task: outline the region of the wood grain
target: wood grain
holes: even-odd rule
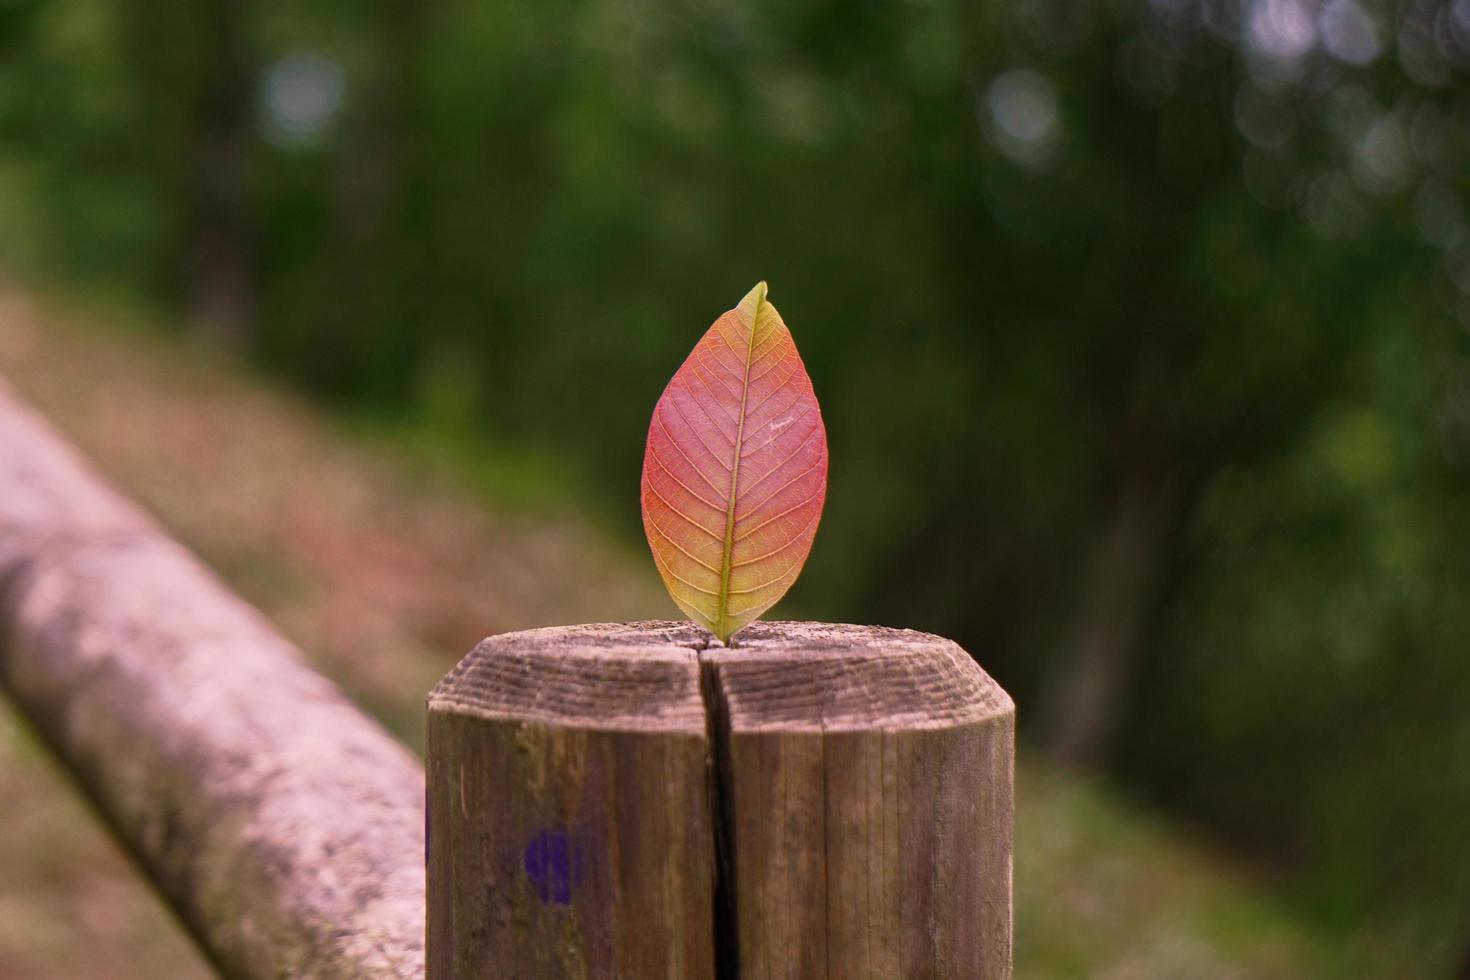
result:
[[[706,730],[696,652],[653,630],[626,635],[614,627],[581,627],[510,634],[486,640],[435,688],[428,700],[429,814],[429,975],[439,978],[713,978],[713,839],[707,803]]]
[[[1007,695],[954,643],[928,634],[868,627],[756,622],[742,633],[736,649],[711,648],[702,655],[717,679],[721,739],[725,741],[722,782],[741,977],[897,978],[1010,977],[1014,706]]]
[[[431,980],[491,977],[1005,978],[1010,976],[1014,705],[956,644],[926,634],[869,627],[789,623],[753,623],[732,649],[708,645],[709,634],[687,623],[651,622],[530,631],[488,639],[436,688],[429,701],[430,872],[429,951]],[[527,858],[549,827],[569,841],[565,901],[549,900],[544,867]]]
[[[104,486],[52,431],[0,388],[0,685],[59,756],[225,977],[416,978],[423,976],[423,773],[410,753],[352,705],[257,614],[143,515]]]

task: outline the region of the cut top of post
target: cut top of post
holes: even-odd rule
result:
[[[740,633],[735,647],[710,646],[701,653],[702,663],[715,673],[729,724],[736,731],[815,731],[919,730],[973,723],[1015,711],[1007,693],[975,664],[969,654],[952,641],[926,633],[877,627],[813,623],[774,622],[753,624]]]
[[[730,648],[719,645],[708,632],[686,621],[648,621],[535,629],[487,638],[434,688],[428,699],[429,710],[495,719],[525,719],[610,731],[704,731],[708,724],[712,680],[727,721],[735,730],[844,731],[944,728],[1014,713],[1011,697],[954,642],[932,634],[883,627],[799,622],[758,622],[741,631]]]
[[[530,630],[486,638],[433,688],[428,697],[429,713],[464,715],[490,720],[527,721],[595,730],[705,733],[707,725],[700,689],[698,656],[692,627],[674,623],[600,624]]]

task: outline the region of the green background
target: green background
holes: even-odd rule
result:
[[[707,324],[765,278],[807,362],[828,423],[832,462],[828,508],[813,555],[784,613],[933,630],[959,639],[1016,695],[1029,744],[1178,816],[1277,881],[1297,909],[1330,937],[1386,922],[1449,969],[1464,955],[1470,906],[1470,496],[1470,246],[1461,205],[1470,169],[1470,8],[1424,2],[1119,0],[1108,2],[755,2],[319,2],[0,1],[0,257],[12,274],[144,304],[318,398],[355,424],[447,449],[490,496],[529,507],[571,505],[635,543],[642,441],[656,395]]]

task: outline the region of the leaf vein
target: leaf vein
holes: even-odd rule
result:
[[[668,441],[708,486],[718,494],[724,492],[709,479],[683,448],[674,438],[663,419],[661,413],[656,411],[655,418]],[[716,457],[715,462],[720,465],[720,461]],[[657,458],[656,449],[653,455]],[[663,465],[662,460],[659,459],[660,465]]]
[[[671,404],[683,423],[686,429],[694,434],[695,438],[717,464],[728,473],[730,468],[714,450],[710,448],[708,444],[700,434],[698,429],[689,422],[676,400],[670,399]],[[667,425],[664,432],[668,433]]]
[[[815,470],[822,460],[818,459],[809,467],[770,493],[757,504],[750,508],[749,513],[756,513],[767,503]]]
[[[677,476],[663,461],[655,450],[649,454],[658,467],[665,473],[678,485],[698,501],[716,511],[722,511],[724,508],[706,499],[694,491]]]
[[[693,392],[689,392],[690,399],[705,417],[715,428],[723,439],[731,444],[732,449],[734,444],[732,437],[727,434],[720,423],[714,416],[703,400],[695,397]],[[709,395],[709,400],[719,404],[720,400],[709,383],[698,369],[691,362],[690,371]],[[720,415],[729,423],[738,425],[737,420],[726,414],[723,408],[719,408]]]
[[[722,362],[712,353],[708,353],[703,350],[703,344],[694,349],[703,364],[707,360],[714,363],[717,372],[742,384],[744,379],[737,371]],[[734,392],[729,392],[733,396]]]
[[[737,502],[797,456],[807,445],[815,434],[821,431],[821,426],[814,426],[812,430],[796,447],[792,452],[779,463],[772,467],[758,479],[744,488],[737,496],[736,501]]]
[[[751,353],[750,362],[752,366],[761,363],[771,350],[781,345],[784,332],[780,327],[772,328],[770,335],[759,343],[766,346],[758,354],[754,348]]]
[[[733,377],[738,383],[744,380],[716,359],[710,356],[701,348],[697,347],[691,356],[691,364],[695,363],[709,371],[718,378],[722,375],[726,377]],[[721,378],[720,388],[726,396],[733,399],[736,393],[724,384]],[[713,362],[713,368],[709,367]]]
[[[746,539],[771,523],[784,517],[806,506],[818,497],[818,492],[814,491],[799,502],[778,513],[745,531],[736,538],[737,543]],[[754,516],[753,512],[746,516]]]
[[[775,556],[786,550],[795,544],[801,543],[803,537],[819,515],[813,515],[804,526],[789,539],[778,547],[762,555],[734,563],[731,568],[745,567],[756,564]]]
[[[791,379],[798,371],[799,367],[793,367],[789,375],[767,393],[751,410],[750,415],[754,415],[764,408],[771,401],[785,390],[795,390],[793,402],[809,390],[800,385],[788,385]]]
[[[743,449],[741,458],[748,458],[764,450],[774,443],[792,434],[786,431],[784,425],[782,428],[772,432],[765,441],[749,449]],[[793,408],[797,397],[792,403],[786,406],[780,411],[773,413],[772,417],[781,415]],[[814,413],[807,416],[802,420],[816,424]],[[791,422],[795,422],[796,418],[792,418]]]
[[[685,579],[669,568],[667,563],[654,551],[655,562],[663,573],[699,593],[710,596],[717,596],[716,592],[697,585]]]
[[[709,535],[716,540],[724,541],[720,536],[671,504],[656,489],[649,485],[649,492],[671,511],[694,527]]]
[[[717,602],[717,634],[722,632],[728,623],[729,590],[734,548],[734,530],[739,497],[737,492],[741,460],[741,446],[743,441],[753,353],[756,345],[756,332],[759,327],[764,295],[758,294],[752,311],[744,361],[743,381],[731,467],[725,530],[722,549],[720,593]],[[729,632],[725,632],[719,638],[728,643]]]
[[[667,541],[688,558],[716,575],[720,574],[719,570],[686,549],[654,520],[650,518],[649,524]]]

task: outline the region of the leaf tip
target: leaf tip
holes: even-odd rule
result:
[[[753,287],[740,302],[739,306],[754,311],[767,299],[768,285],[763,279]]]

